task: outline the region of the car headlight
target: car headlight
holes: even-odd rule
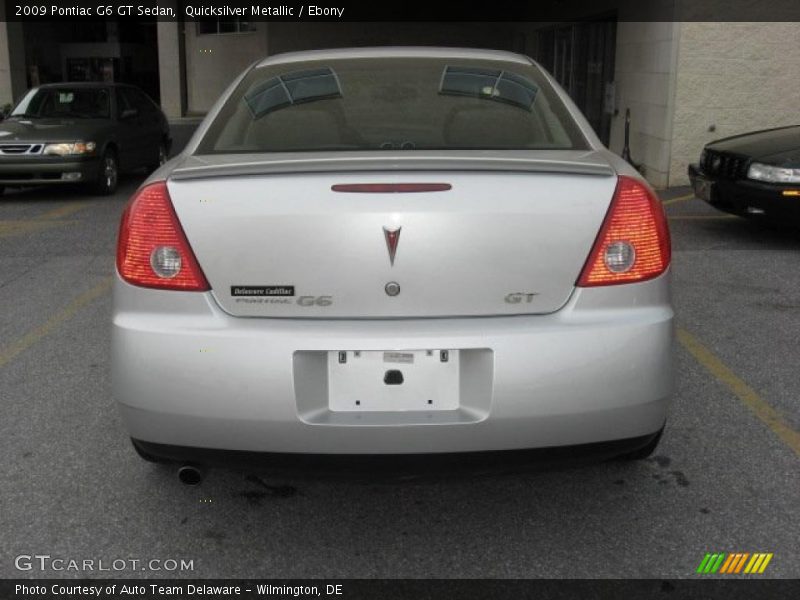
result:
[[[800,169],[794,168],[788,168],[772,166],[754,162],[749,166],[747,177],[754,180],[776,183],[800,183]]]
[[[44,147],[43,154],[48,155],[56,155],[60,156],[73,155],[79,155],[90,154],[94,152],[96,148],[95,142],[76,142],[72,143],[62,143],[48,144]]]

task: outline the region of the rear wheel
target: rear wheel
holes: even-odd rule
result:
[[[105,151],[101,160],[100,171],[98,178],[93,185],[93,192],[97,195],[109,195],[115,192],[118,184],[119,168],[116,153],[110,149]]]
[[[664,426],[663,426],[646,445],[636,450],[620,455],[617,459],[627,461],[642,460],[651,456],[658,446],[664,430]]]

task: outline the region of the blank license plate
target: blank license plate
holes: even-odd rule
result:
[[[429,411],[456,410],[459,405],[459,350],[415,350],[411,351],[328,351],[328,376],[329,410],[334,411]]]

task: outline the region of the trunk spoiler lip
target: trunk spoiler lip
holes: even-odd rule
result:
[[[560,158],[521,156],[464,156],[442,155],[407,156],[364,156],[281,158],[209,163],[197,157],[189,157],[170,173],[168,178],[175,181],[222,177],[258,175],[276,175],[302,173],[344,173],[380,171],[384,172],[431,171],[471,172],[478,171],[554,173],[606,177],[616,176],[617,172],[598,152],[583,152],[577,156]]]

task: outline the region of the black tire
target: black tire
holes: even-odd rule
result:
[[[139,457],[148,462],[156,464],[169,464],[171,461],[151,454],[146,451],[137,444],[136,440],[131,439],[132,444],[135,450]]]
[[[618,460],[629,461],[642,460],[651,456],[658,446],[664,430],[664,425],[645,446],[633,451],[623,454],[618,457]]]
[[[5,190],[4,186],[0,185],[0,195],[1,197],[4,193],[4,188]]]
[[[111,148],[104,152],[100,165],[100,171],[97,179],[92,186],[92,192],[96,195],[109,195],[114,193],[117,189],[119,176],[119,166],[116,153]]]
[[[147,166],[148,173],[155,170],[165,163],[168,159],[168,152],[166,143],[162,141],[159,145],[158,149],[157,160]]]

